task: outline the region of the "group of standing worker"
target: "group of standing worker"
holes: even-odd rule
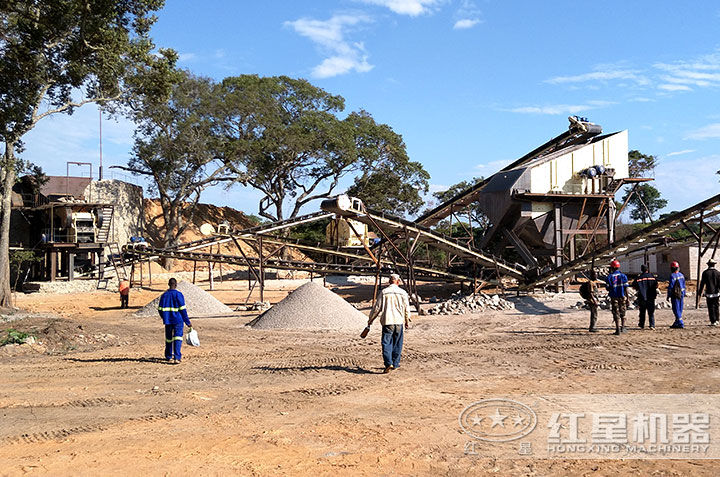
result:
[[[619,335],[627,331],[625,317],[629,299],[627,288],[631,285],[637,292],[637,299],[639,311],[639,328],[644,329],[647,317],[649,330],[655,330],[655,301],[657,297],[658,282],[655,276],[650,273],[646,265],[641,265],[641,274],[630,284],[626,275],[620,271],[620,262],[616,259],[611,261],[610,266],[611,270],[605,281],[605,287],[608,291],[615,328],[614,335]],[[708,267],[703,273],[698,288],[698,295],[705,293],[711,326],[720,326],[719,308],[720,294],[720,271],[715,269],[716,262],[711,258],[707,263]],[[670,328],[684,328],[684,323],[682,318],[684,299],[686,295],[686,288],[685,277],[680,271],[678,262],[674,261],[670,265],[671,273],[668,285],[667,298],[670,302],[674,317],[674,321]],[[589,280],[581,285],[580,293],[585,299],[590,312],[590,332],[597,332],[598,301],[597,292],[597,277],[595,271],[591,270]]]

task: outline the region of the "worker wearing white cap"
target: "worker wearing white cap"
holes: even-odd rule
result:
[[[379,315],[382,326],[382,351],[385,368],[383,372],[387,373],[399,367],[404,337],[404,328],[409,327],[410,317],[410,310],[409,297],[406,291],[399,287],[401,279],[398,274],[392,273],[390,277],[390,285],[384,289],[372,310],[368,322],[368,328]]]
[[[720,312],[719,308],[720,294],[720,272],[715,268],[716,262],[711,258],[707,263],[708,268],[702,273],[700,284],[698,290],[698,295],[701,296],[704,290],[707,303],[709,317],[711,326],[720,326]]]

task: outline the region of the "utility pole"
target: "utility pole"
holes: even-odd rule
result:
[[[99,150],[100,155],[99,176],[98,180],[103,180],[103,159],[102,136],[102,110],[98,105],[99,117],[99,142],[100,152]]]

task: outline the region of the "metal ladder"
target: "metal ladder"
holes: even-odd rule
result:
[[[108,243],[109,253],[108,261],[109,261],[115,271],[116,276],[118,280],[118,284],[122,281],[127,279],[127,274],[123,263],[122,252],[118,244],[116,243]],[[107,284],[110,278],[102,277],[98,279],[97,289],[107,289]]]
[[[107,243],[110,235],[112,218],[113,218],[114,208],[112,205],[107,205],[102,208],[102,222],[97,234],[96,242],[101,243]]]

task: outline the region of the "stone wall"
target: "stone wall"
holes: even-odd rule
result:
[[[143,193],[142,187],[118,180],[111,179],[107,180],[94,181],[85,189],[85,198],[88,202],[114,204],[114,212],[112,225],[108,240],[117,243],[121,246],[129,242],[130,236],[143,236],[145,232]]]

